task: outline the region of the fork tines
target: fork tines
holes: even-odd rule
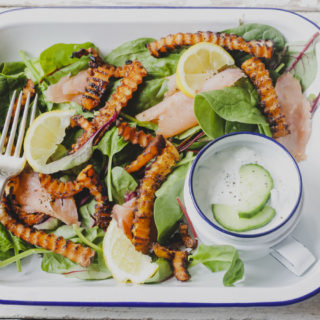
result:
[[[21,91],[18,98],[18,100],[16,103],[16,91],[14,91],[10,103],[1,135],[0,144],[0,154],[5,154],[6,156],[10,156],[12,152],[12,149],[16,135],[17,128],[21,110],[22,108],[22,98],[23,92]],[[28,93],[21,120],[14,153],[14,157],[19,157],[20,155],[22,145],[25,132],[26,124],[28,116],[28,112],[30,103],[30,93]],[[33,104],[29,124],[31,124],[34,119],[36,108],[38,96],[36,94]],[[3,151],[5,144],[7,140],[7,134],[11,123],[9,140],[8,140],[4,153]]]

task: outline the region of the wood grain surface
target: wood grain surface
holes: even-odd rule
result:
[[[222,308],[121,308],[57,307],[19,306],[4,305],[0,305],[0,319],[20,319],[24,318],[41,319],[134,319],[140,320],[147,319],[161,320],[180,319],[189,319],[196,320],[201,319],[224,320],[311,320],[320,319],[320,293],[302,302],[291,305],[279,307]],[[265,0],[261,1],[245,0],[230,1],[228,0],[219,1],[211,0],[179,0],[174,1],[162,0],[141,0],[137,1],[129,0],[0,0],[0,9],[13,7],[52,6],[131,6],[135,5],[144,6],[181,6],[244,7],[269,7],[280,8],[297,12],[305,16],[316,23],[320,24],[320,0]]]

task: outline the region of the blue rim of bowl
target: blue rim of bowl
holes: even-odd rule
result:
[[[189,185],[190,195],[197,212],[204,221],[217,230],[231,236],[234,236],[240,238],[255,238],[264,236],[272,233],[280,228],[284,225],[293,217],[297,210],[301,201],[302,195],[302,178],[300,170],[296,161],[289,151],[281,144],[275,140],[271,138],[261,134],[252,132],[248,132],[243,132],[231,133],[220,137],[212,141],[203,148],[198,154],[191,167],[190,172],[188,184]],[[198,205],[194,195],[193,186],[193,176],[195,168],[199,160],[204,153],[212,146],[219,141],[227,138],[232,136],[241,135],[245,135],[249,135],[258,136],[262,138],[270,141],[274,143],[279,147],[284,150],[289,157],[292,161],[295,166],[298,173],[300,185],[299,190],[299,195],[296,203],[293,209],[288,217],[281,223],[272,229],[264,232],[252,234],[245,234],[229,231],[221,227],[210,220],[206,216],[202,211]]]

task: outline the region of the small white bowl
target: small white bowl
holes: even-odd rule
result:
[[[194,161],[185,181],[184,198],[187,211],[200,241],[206,244],[229,244],[237,248],[245,261],[261,257],[269,253],[271,248],[287,237],[293,230],[297,224],[301,215],[301,209],[303,190],[301,174],[298,166],[292,155],[281,144],[270,138],[256,133],[240,132],[227,135],[214,140],[201,150]],[[212,185],[218,182],[225,172],[225,168],[234,161],[239,165],[257,162],[269,171],[274,181],[274,188],[271,192],[271,206],[276,209],[276,216],[266,225],[257,229],[244,232],[235,232],[224,229],[214,218],[211,208],[213,202],[211,197]],[[246,156],[242,157],[244,152],[251,153],[246,161]],[[226,158],[227,153],[231,156]]]

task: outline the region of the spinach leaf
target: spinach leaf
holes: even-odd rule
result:
[[[194,109],[195,115],[199,123],[201,128],[205,133],[208,136],[213,139],[223,135],[224,133],[224,126],[225,122],[223,118],[222,118],[215,112],[213,108],[210,107],[209,103],[206,98],[203,98],[197,95],[194,102]]]
[[[191,261],[189,268],[201,263],[213,272],[227,270],[224,276],[223,280],[224,286],[231,286],[238,280],[242,279],[244,272],[244,268],[242,260],[239,258],[238,251],[234,247],[227,245],[209,245],[200,244],[197,250],[193,255],[189,256],[189,261]]]
[[[169,278],[172,274],[172,269],[170,264],[168,260],[161,258],[159,258],[154,262],[158,264],[159,268],[155,274],[144,282],[145,284],[149,284],[158,283],[163,281]]]
[[[55,71],[80,60],[77,58],[72,58],[72,53],[81,49],[86,49],[91,47],[95,47],[92,42],[87,42],[82,44],[67,44],[61,43],[55,44],[48,48],[43,51],[40,55],[39,62],[44,73],[46,75]]]
[[[44,255],[41,264],[42,270],[49,273],[63,274],[69,277],[76,278],[84,280],[98,280],[107,279],[112,276],[109,270],[105,266],[103,261],[103,257],[99,254],[97,259],[87,267],[83,267],[62,256],[55,253],[48,253]]]
[[[45,77],[45,78],[50,84],[54,84],[58,82],[61,78],[67,76],[67,75],[72,76],[73,76],[79,73],[79,72],[88,68],[88,64],[90,60],[89,56],[84,56],[79,59],[73,63],[60,69],[53,73]]]
[[[83,267],[60,255],[53,253],[48,253],[43,256],[41,267],[43,271],[51,273],[64,274],[65,276],[88,280],[93,280],[106,279],[111,277],[111,274],[107,267],[106,267],[101,249],[102,243],[104,236],[104,231],[96,226],[92,228],[92,225],[87,228],[73,228],[73,226],[63,225],[53,232],[57,236],[61,236],[74,242],[84,244],[83,240],[92,244],[90,245],[97,248],[96,255],[93,262],[87,267]],[[81,238],[77,237],[80,233]]]
[[[107,179],[106,184],[107,184],[108,192],[108,196],[110,201],[113,201],[112,192],[112,185],[111,178],[112,172],[111,174],[113,156],[124,148],[128,143],[122,137],[118,135],[118,131],[116,127],[111,128],[113,129],[108,130],[95,148],[99,150],[105,155],[109,156],[108,165],[108,171],[106,179]]]
[[[315,45],[311,45],[303,55],[294,68],[291,72],[300,82],[303,91],[305,91],[311,84],[314,80],[317,74],[318,70],[318,66]],[[303,49],[306,43],[293,43],[288,45],[288,49],[284,57],[284,60],[287,61],[287,66],[289,67],[294,63],[295,59]]]
[[[91,201],[80,207],[79,211],[81,218],[81,226],[88,228],[91,228],[94,224],[94,219],[95,207],[96,203],[95,199],[92,199]]]
[[[22,62],[5,62],[0,65],[0,73],[1,73],[5,75],[12,75],[24,72],[25,67],[26,67],[24,63]]]
[[[271,130],[269,124],[258,124],[258,129],[259,133],[265,135],[269,137],[273,137],[272,136]]]
[[[149,51],[146,47],[146,44],[155,40],[151,38],[140,38],[135,40],[126,42],[116,48],[106,55],[104,59],[107,63],[118,66],[122,66],[129,60],[137,60],[141,62],[146,69],[149,75],[153,77],[165,77],[171,75],[175,73],[177,64],[181,54],[181,52],[172,53],[165,57],[160,58],[156,58],[151,55]]]
[[[176,200],[177,196],[183,199],[183,190],[185,178],[186,175],[190,166],[191,162],[185,163],[187,164],[182,165],[177,168],[169,175],[167,179],[157,191],[156,194],[156,199],[154,205],[154,217],[155,223],[157,230],[157,241],[160,243],[164,243],[165,241],[171,234],[176,228],[178,223],[183,217],[183,213],[180,208]]]
[[[77,237],[76,233],[74,231],[72,226],[68,225],[62,225],[53,232],[57,237],[62,237],[69,240],[71,239],[75,242],[76,242],[75,240]]]
[[[29,78],[36,84],[40,83],[41,80],[44,75],[44,73],[40,64],[40,59],[38,58],[33,58],[28,55],[25,51],[20,50],[19,53],[23,61],[26,66],[25,73],[26,77]]]
[[[251,83],[247,78],[241,78],[234,86],[225,88],[221,90],[210,91],[201,93],[196,95],[194,104],[196,116],[203,131],[211,138],[216,138],[224,133],[232,132],[237,129],[240,125],[251,131],[256,131],[257,127],[245,126],[243,124],[252,125],[261,125],[268,126],[266,119],[257,107],[259,99],[257,92]],[[216,120],[218,115],[222,120]],[[232,122],[225,124],[224,120]]]
[[[249,124],[236,122],[230,121],[226,121],[225,124],[225,134],[244,131],[253,132],[257,130],[257,126],[253,124]]]
[[[134,178],[121,167],[117,166],[112,169],[112,194],[117,203],[122,204],[124,203],[124,197],[126,193],[131,191],[135,191],[138,185]]]
[[[237,27],[228,29],[223,31],[224,32],[238,35],[243,37],[247,41],[264,39],[269,40],[273,40],[275,48],[280,50],[284,48],[286,41],[283,35],[275,28],[271,26],[263,24],[253,23],[248,24],[244,24]]]
[[[1,224],[0,225],[0,252],[5,253],[6,253],[11,249],[13,248],[13,245],[8,232],[5,227]]]
[[[11,75],[7,75],[0,73],[0,127],[2,127],[4,123],[7,112],[13,92],[15,91],[16,89],[18,93],[23,88],[27,81],[27,79],[24,73],[20,73]]]

